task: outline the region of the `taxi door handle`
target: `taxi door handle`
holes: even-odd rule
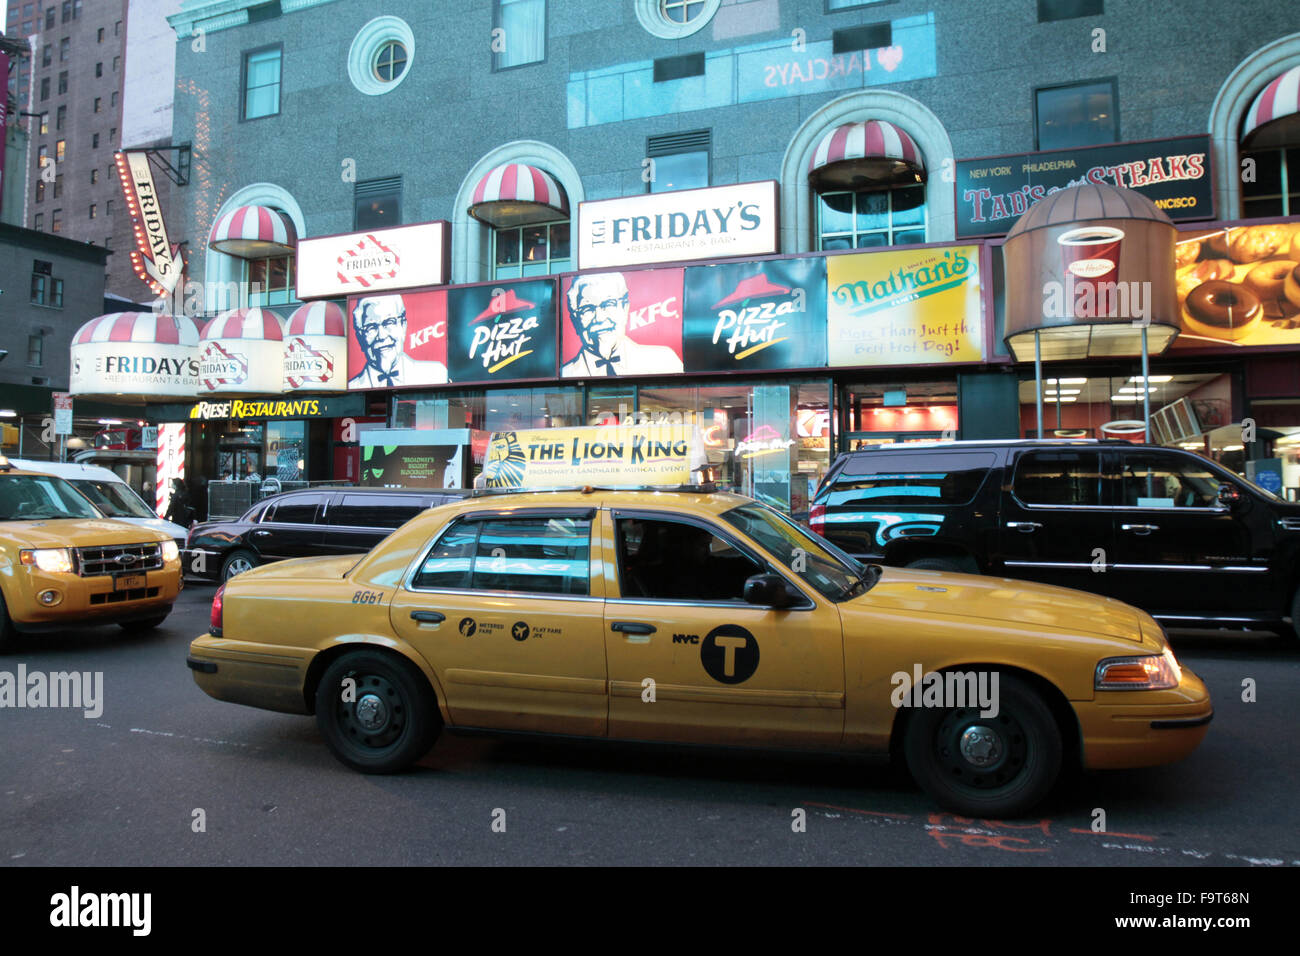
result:
[[[611,624],[611,629],[615,631],[631,634],[635,634],[648,635],[656,632],[656,628],[652,625],[643,623],[635,622],[616,621]]]
[[[430,623],[434,624],[443,622],[445,619],[445,615],[439,612],[433,611],[412,611],[409,616],[414,620],[421,623]]]

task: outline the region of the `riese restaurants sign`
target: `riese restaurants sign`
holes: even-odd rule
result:
[[[777,184],[774,180],[725,186],[647,194],[579,203],[577,256],[579,270],[704,259],[766,255],[778,252],[778,217]]]
[[[1043,198],[1063,188],[1091,183],[1134,189],[1144,194],[1175,221],[1214,218],[1209,162],[1209,136],[1200,135],[1167,140],[1139,142],[958,161],[956,168],[956,217],[958,238],[1007,233],[1021,215]]]

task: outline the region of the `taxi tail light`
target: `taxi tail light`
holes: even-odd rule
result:
[[[210,633],[214,636],[222,636],[223,612],[223,598],[226,585],[222,584],[217,590],[214,595],[212,603],[210,621]]]
[[[812,531],[824,537],[826,510],[826,504],[812,504],[810,511],[809,518],[809,525]]]

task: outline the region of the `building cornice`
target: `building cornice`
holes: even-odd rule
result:
[[[194,35],[200,30],[205,34],[244,25],[249,22],[249,12],[251,8],[264,5],[269,0],[183,0],[181,11],[166,18],[177,34],[178,39],[184,39]],[[334,2],[336,0],[280,0],[281,14],[288,14],[312,7]]]
[[[0,222],[0,244],[8,245],[34,251],[44,251],[101,265],[105,264],[112,253],[106,248],[85,242]]]

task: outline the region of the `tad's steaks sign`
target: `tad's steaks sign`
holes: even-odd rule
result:
[[[299,299],[330,298],[443,284],[449,275],[449,222],[437,221],[416,225],[321,237],[300,239],[297,248],[297,295]]]

